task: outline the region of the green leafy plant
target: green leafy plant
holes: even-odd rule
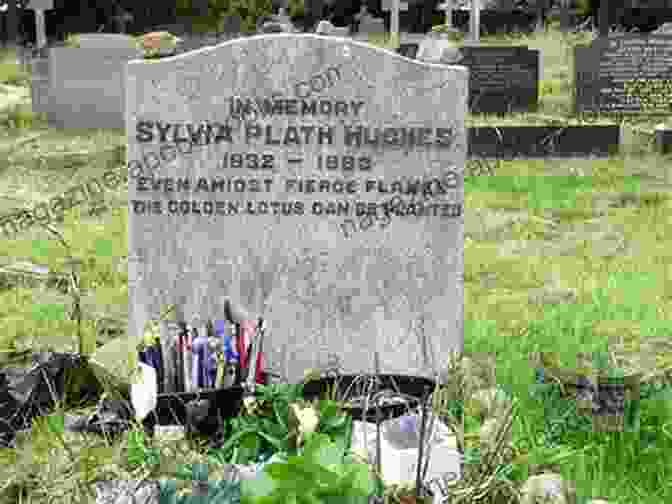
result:
[[[80,41],[79,34],[69,34],[66,38],[64,42],[64,43],[66,47],[79,48],[80,46]]]
[[[218,463],[233,463],[248,464],[266,460],[274,454],[280,452],[295,454],[298,447],[299,427],[290,410],[292,404],[304,408],[302,385],[285,384],[265,385],[256,386],[255,398],[245,399],[244,414],[229,420],[227,426],[232,435],[222,447],[210,451],[209,455]],[[326,434],[334,441],[345,446],[349,426],[349,416],[342,412],[335,401],[321,400],[316,404],[315,408],[319,421],[317,431]]]
[[[145,432],[135,429],[128,432],[127,459],[128,464],[132,467],[137,467],[143,465],[158,466],[160,463],[160,453],[158,449],[154,447],[147,447]]]
[[[261,475],[255,480],[243,481],[241,485],[241,504],[277,504],[291,502],[299,504],[337,503],[365,503],[373,491],[374,486],[368,465],[354,462],[345,453],[341,446],[330,440],[326,434],[317,434],[308,440],[298,455],[283,456],[281,461],[268,464]]]

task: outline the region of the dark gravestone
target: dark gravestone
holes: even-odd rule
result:
[[[229,35],[239,35],[241,32],[242,21],[239,15],[234,14],[225,16],[222,23],[222,30],[224,34]]]
[[[482,9],[480,15],[480,29],[483,34],[487,34],[506,33],[516,31],[529,33],[534,30],[537,17],[537,12],[533,10],[519,10],[506,11],[490,10]],[[470,11],[462,9],[458,10],[453,10],[453,26],[463,31],[467,31],[469,26]],[[437,13],[437,22],[440,16]],[[440,22],[443,23],[442,17]]]
[[[539,50],[531,50],[526,47],[507,47],[467,46],[461,47],[462,57],[458,64],[468,67],[470,71],[469,94],[470,112],[475,113],[505,113],[515,111],[535,111],[538,104],[539,70]]]
[[[545,158],[550,157],[561,158],[594,156],[599,157],[607,157],[618,153],[620,128],[618,124],[612,125],[560,126],[516,126],[494,127],[477,127],[469,128],[469,134],[468,157],[478,157],[503,159],[528,158]]]
[[[651,35],[614,35],[607,38],[597,39],[589,46],[575,47],[575,113],[594,112],[672,114],[672,35]]]
[[[418,43],[403,43],[405,44],[400,44],[396,51],[399,54],[408,58],[414,59],[418,51]]]

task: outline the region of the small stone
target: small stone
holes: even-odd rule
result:
[[[574,492],[572,487],[566,483],[560,475],[555,473],[545,473],[529,477],[521,489],[521,497],[520,504],[572,504],[573,500],[572,495]]]
[[[109,481],[99,482],[95,484],[96,498],[95,504],[131,504],[135,503],[152,504],[159,504],[159,489],[158,482],[154,481],[148,481],[119,480],[115,481]]]

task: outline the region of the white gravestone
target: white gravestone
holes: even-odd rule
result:
[[[267,319],[268,330],[264,346],[266,370],[297,383],[307,368],[321,368],[337,355],[345,373],[373,372],[373,353],[379,351],[381,373],[434,376],[450,351],[463,350],[463,172],[466,158],[467,68],[421,63],[361,42],[311,34],[273,34],[240,39],[155,62],[133,61],[126,66],[126,121],[129,169],[129,351],[133,352],[147,320],[158,317],[161,308],[186,295],[185,313],[197,313],[200,318],[223,319],[223,297],[230,297]]]

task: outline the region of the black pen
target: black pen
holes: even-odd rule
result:
[[[184,362],[184,352],[186,345],[186,339],[187,325],[185,321],[183,305],[181,303],[176,306],[176,320],[178,328],[176,339],[176,346],[175,346],[177,355],[176,376],[176,382],[177,388],[176,392],[180,393],[185,391]]]

